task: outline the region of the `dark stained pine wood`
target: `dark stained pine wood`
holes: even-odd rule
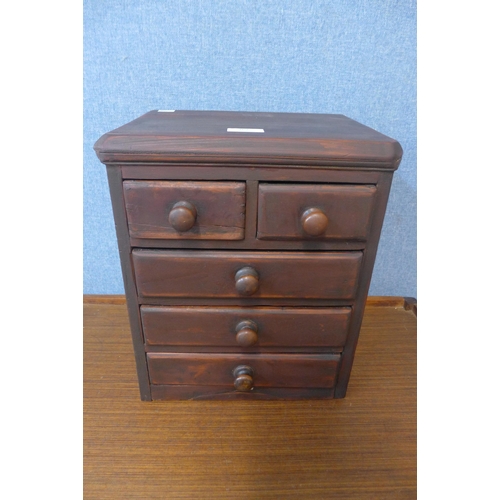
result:
[[[235,286],[237,293],[241,296],[251,296],[256,294],[259,289],[260,285],[260,275],[252,266],[246,266],[242,267],[234,274]]]
[[[353,303],[351,324],[342,357],[338,380],[335,390],[335,397],[341,398],[345,397],[349,380],[359,335],[362,319],[370,284],[380,236],[391,184],[393,173],[389,173],[382,178],[378,185],[376,202],[378,207],[373,216],[372,225],[370,232],[370,245],[368,245],[364,253],[363,264],[358,285],[357,298]]]
[[[319,252],[315,253],[293,252],[225,252],[135,249],[132,253],[138,294],[142,297],[185,297],[187,306],[190,298],[232,298],[241,296],[237,288],[236,277],[238,271],[251,267],[258,272],[258,289],[251,295],[255,298],[277,299],[281,298],[352,299],[355,293],[363,254],[359,252]]]
[[[341,346],[345,343],[351,310],[345,307],[331,308],[287,308],[275,307],[253,308],[231,307],[186,307],[142,306],[141,311],[145,338],[147,345],[212,346],[221,346],[236,347],[237,341],[238,325],[245,322],[253,323],[256,336],[255,344],[261,347],[271,347],[299,346],[318,347]]]
[[[232,163],[244,162],[251,163],[295,163],[311,165],[320,164],[362,165],[395,170],[401,161],[402,149],[398,142],[376,131],[342,115],[316,114],[197,111],[178,110],[173,113],[149,112],[133,121],[106,134],[95,145],[95,150],[103,163],[122,162],[170,162],[174,161]],[[266,133],[230,133],[227,128],[263,128]]]
[[[125,181],[123,185],[130,236],[137,238],[166,239],[182,239],[237,240],[244,238],[245,208],[245,183],[237,182],[149,181]],[[180,211],[179,203],[187,203],[195,209],[190,210],[184,205],[184,212],[193,214],[192,224],[182,230],[173,227],[171,219],[179,218],[181,214],[175,214],[175,207]]]
[[[184,180],[189,169],[189,177],[193,179],[200,178],[207,180],[225,180],[229,179],[238,180],[287,182],[305,182],[328,183],[332,182],[332,171],[335,172],[335,183],[368,184],[377,184],[385,170],[375,167],[371,168],[338,166],[318,165],[312,166],[308,164],[299,165],[291,164],[285,166],[269,164],[264,161],[257,166],[253,164],[246,164],[242,162],[230,165],[206,162],[200,163],[183,163],[160,161],[153,163],[134,162],[130,164],[124,163],[120,164],[122,172],[123,179],[161,180],[166,178],[174,180]]]
[[[313,208],[308,208],[302,211],[300,221],[302,230],[309,236],[321,236],[325,234],[327,227],[328,229],[329,220],[327,216],[322,209],[315,207],[311,207]]]
[[[152,248],[165,249],[163,248],[194,249],[223,249],[246,250],[279,250],[283,251],[292,250],[319,251],[318,250],[328,251],[333,250],[341,251],[362,250],[366,249],[366,242],[354,240],[343,241],[337,240],[327,240],[319,238],[312,238],[308,237],[300,240],[263,240],[255,238],[256,231],[252,231],[252,235],[244,240],[217,240],[187,239],[169,240],[167,244],[162,240],[131,238],[130,241],[132,247]],[[248,229],[246,232],[251,233]]]
[[[185,201],[179,201],[174,204],[168,212],[168,220],[171,226],[178,232],[184,233],[192,229],[196,221],[198,213],[197,209],[192,203]]]
[[[245,391],[240,391],[230,388],[226,385],[215,386],[197,385],[176,385],[151,385],[152,400],[198,400],[202,401],[211,400],[237,401],[246,400],[250,400],[271,401],[276,399],[291,400],[295,400],[306,399],[310,400],[321,399],[333,399],[333,388],[307,387],[261,387],[257,390]]]
[[[94,146],[99,159],[107,165],[142,400],[214,397],[232,398],[345,398],[356,349],[393,173],[401,161],[402,150],[398,142],[342,115],[178,111],[167,113],[153,111],[101,137]],[[190,367],[191,382],[178,384],[170,371],[199,356],[195,370],[208,370],[208,360],[240,361],[248,355],[254,364],[275,357],[291,382],[294,365],[291,361],[302,356],[335,357],[328,373],[333,379],[332,386],[259,385],[259,371],[244,365],[228,393],[228,380],[207,383],[197,379]],[[309,330],[298,325],[288,326],[285,314],[273,328],[279,334],[266,338],[261,317],[228,318],[247,322],[242,325],[234,324],[214,334],[207,320],[204,341],[197,325],[203,320],[203,311],[245,309],[249,312],[278,306],[288,310],[307,310],[310,317],[322,309],[344,308],[350,312],[348,322],[340,327],[327,320],[319,327],[312,318]],[[149,319],[139,313],[158,306],[170,311],[164,321],[169,328],[147,326]],[[229,128],[264,129],[260,133],[230,132]],[[185,320],[188,308],[200,315],[193,323]],[[170,374],[152,383],[150,370],[154,366],[154,374]],[[155,340],[146,343],[142,321]],[[301,375],[308,379],[309,368]],[[326,327],[326,337],[319,333]],[[299,327],[307,333],[299,335]]]
[[[299,240],[315,238],[320,239],[367,240],[373,209],[376,190],[376,186],[355,185],[338,185],[284,184],[262,183],[259,188],[259,202],[257,239],[283,240],[290,239]],[[310,225],[311,232],[306,231]],[[319,222],[319,227],[314,229]]]
[[[246,365],[238,365],[233,371],[233,376],[235,377],[234,384],[235,389],[239,392],[249,392],[254,389],[254,370],[250,367]]]
[[[237,325],[235,329],[235,337],[236,343],[242,347],[249,347],[253,346],[257,343],[259,339],[258,334],[258,327],[256,323],[250,320],[244,320]]]
[[[225,386],[224,392],[234,391],[234,383],[233,370],[240,365],[250,366],[254,373],[254,392],[258,393],[260,387],[302,388],[306,387],[319,388],[333,388],[336,374],[336,367],[340,358],[340,354],[272,354],[268,353],[250,354],[242,354],[226,353],[222,354],[206,353],[147,353],[151,383],[155,385],[169,384],[191,386],[205,386],[205,395],[211,392],[210,386]],[[217,392],[213,392],[212,396],[217,397]]]
[[[123,193],[121,172],[119,168],[109,166],[107,169],[108,180],[114,217],[124,285],[127,298],[128,311],[131,331],[135,353],[138,380],[141,399],[148,401],[151,400],[151,392],[146,357],[143,347],[144,343],[138,300],[136,294],[135,282],[131,265],[131,248],[129,239],[125,208],[125,204]]]

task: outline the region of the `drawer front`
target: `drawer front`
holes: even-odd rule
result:
[[[368,238],[372,211],[374,207],[376,187],[367,185],[347,185],[267,184],[263,183],[259,185],[258,210],[258,223],[257,238],[265,240],[303,240],[318,239],[327,240],[342,239],[364,241]]]
[[[363,252],[243,252],[179,251],[135,249],[132,253],[138,293],[141,298],[175,297],[194,298],[239,298],[248,297],[257,298],[354,299]]]
[[[124,181],[123,186],[129,230],[131,237],[147,239],[197,239],[220,240],[240,240],[244,238],[245,215],[245,183],[241,182],[143,181]]]
[[[308,387],[321,388],[330,388],[334,386],[335,378],[340,355],[330,354],[307,355],[303,354],[288,354],[284,355],[264,354],[247,355],[233,354],[173,353],[147,353],[150,379],[151,383],[157,385],[176,385],[219,386],[234,387],[238,373],[234,373],[235,369],[241,366],[245,366],[251,369],[250,376],[254,389],[269,387],[304,388]]]
[[[328,308],[270,308],[208,307],[185,307],[141,306],[141,313],[146,345],[188,346],[261,347],[339,347],[345,344],[351,311],[348,307]]]

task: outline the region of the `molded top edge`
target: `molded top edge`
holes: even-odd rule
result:
[[[93,146],[102,163],[128,162],[133,163],[175,162],[266,163],[284,164],[288,162],[315,165],[343,165],[351,167],[397,169],[402,155],[402,148],[398,142],[341,114],[279,113],[210,111],[153,110],[126,124],[103,135]]]

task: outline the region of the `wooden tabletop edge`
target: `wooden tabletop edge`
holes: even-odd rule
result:
[[[100,294],[83,294],[83,304],[115,304],[120,305],[126,303],[126,299],[125,295]]]
[[[398,307],[412,311],[416,316],[417,312],[417,302],[415,298],[394,296],[369,296],[367,299],[367,307]],[[111,304],[122,305],[126,303],[125,295],[101,294],[83,294],[83,304]]]

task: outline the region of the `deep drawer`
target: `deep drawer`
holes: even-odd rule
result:
[[[368,237],[372,212],[376,193],[376,187],[369,185],[337,185],[283,184],[263,183],[259,186],[258,209],[258,223],[257,238],[267,240],[306,240],[315,239],[332,240],[337,239],[365,241]]]
[[[183,346],[265,347],[339,347],[345,344],[351,312],[350,308],[345,307],[329,308],[274,308],[270,307],[256,308],[224,307],[185,307],[141,306],[141,313],[146,345]]]
[[[131,237],[146,239],[178,239],[239,240],[244,238],[245,214],[245,182],[148,181],[125,181],[123,185],[129,231]]]
[[[173,297],[194,298],[231,298],[246,297],[259,298],[352,299],[355,295],[363,252],[250,252],[178,251],[135,249],[132,253],[138,293],[141,298]]]
[[[178,353],[147,353],[150,382],[157,385],[178,385],[221,386],[234,387],[237,382],[238,374],[235,369],[242,366],[250,368],[251,382],[255,388],[263,387],[310,388],[332,388],[334,384],[340,355],[334,354],[320,354],[316,355],[296,354],[258,354],[252,355],[226,354]]]

